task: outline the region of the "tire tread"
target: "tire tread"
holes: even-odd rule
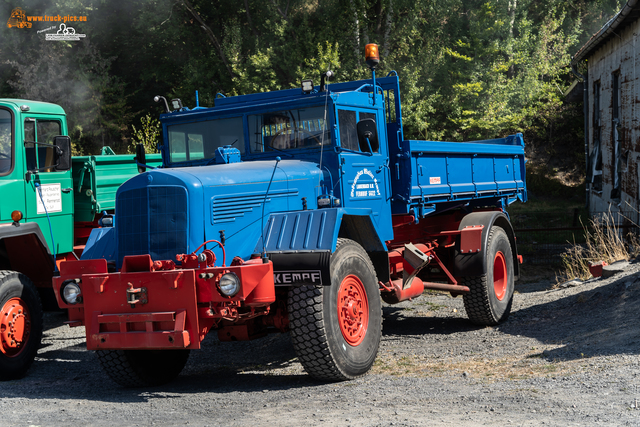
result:
[[[330,348],[327,335],[327,326],[323,317],[323,293],[329,287],[317,287],[308,285],[306,286],[292,287],[289,292],[288,301],[290,325],[290,334],[293,345],[299,360],[307,372],[314,378],[325,381],[342,381],[355,378],[360,375],[350,375],[340,368]],[[339,238],[337,242],[336,251],[343,245],[356,243],[350,239]],[[371,261],[367,258],[370,268],[374,271]],[[382,328],[382,321],[379,326]]]
[[[511,304],[509,301],[508,310],[501,316],[497,316],[492,307],[491,302],[491,296],[489,293],[489,288],[494,285],[488,283],[489,279],[487,273],[479,276],[464,277],[461,281],[461,284],[468,287],[471,290],[463,296],[464,307],[468,317],[471,322],[477,325],[488,326],[495,326],[508,317]],[[485,250],[491,247],[491,244],[498,230],[503,231],[503,229],[495,226],[490,229]],[[513,297],[512,293],[509,298]]]

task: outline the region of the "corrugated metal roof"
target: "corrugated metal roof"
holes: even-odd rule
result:
[[[629,0],[617,14],[612,18],[595,34],[591,38],[588,42],[579,49],[572,59],[572,64],[576,64],[580,61],[588,58],[593,52],[604,44],[613,36],[640,18],[640,5],[638,0]]]

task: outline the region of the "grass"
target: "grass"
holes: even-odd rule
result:
[[[585,240],[584,244],[576,242],[561,256],[562,262],[562,269],[557,280],[559,283],[576,278],[585,280],[591,277],[589,266],[593,262],[603,261],[609,264],[621,260],[627,260],[637,255],[638,241],[637,235],[629,234],[625,236],[613,214],[610,212],[599,217],[590,219],[587,225],[583,225]]]
[[[372,371],[376,373],[402,377],[407,376],[415,377],[460,376],[464,373],[474,378],[495,381],[508,379],[515,380],[562,375],[569,375],[575,371],[575,367],[570,363],[551,361],[541,364],[541,354],[537,352],[532,354],[525,354],[518,356],[510,356],[494,359],[483,356],[470,356],[462,360],[454,358],[447,358],[431,359],[422,355],[413,355],[409,357],[394,358],[389,356],[379,355],[375,362]]]

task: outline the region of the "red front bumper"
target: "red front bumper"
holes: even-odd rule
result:
[[[120,273],[108,273],[106,260],[69,261],[61,264],[61,275],[53,280],[54,290],[60,307],[68,309],[71,326],[85,325],[88,350],[160,349],[183,348],[198,349],[204,336],[222,320],[235,321],[268,312],[268,308],[275,300],[275,292],[272,263],[247,263],[243,265],[224,267],[210,267],[195,269],[172,269],[165,264],[153,263],[148,255],[127,257]],[[233,272],[240,278],[241,290],[232,298],[220,294],[218,282],[222,274]],[[61,289],[71,281],[75,281],[81,288],[81,301],[73,305],[67,304],[61,296]]]

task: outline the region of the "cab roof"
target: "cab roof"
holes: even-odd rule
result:
[[[21,106],[26,105],[29,107],[28,113],[53,114],[64,115],[65,113],[64,109],[60,106],[56,104],[38,101],[19,99],[0,98],[0,105],[5,105],[19,111]]]

